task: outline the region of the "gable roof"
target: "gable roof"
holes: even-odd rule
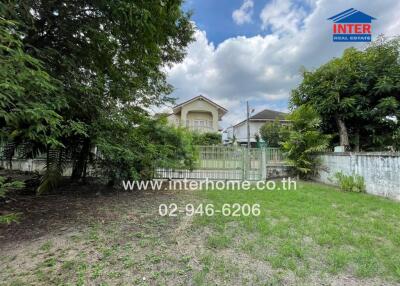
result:
[[[198,96],[192,98],[173,107],[174,112],[178,111],[181,107],[190,103],[197,100],[203,100],[207,102],[216,107],[220,110],[222,114],[224,114],[229,111],[228,110],[202,95],[198,95]]]
[[[277,111],[266,109],[263,110],[250,117],[250,121],[252,119],[273,120],[278,119],[284,120],[286,115],[289,115],[286,113]]]
[[[344,11],[336,15],[329,18],[327,19],[333,21],[336,23],[371,23],[372,20],[376,20],[377,19],[373,17],[364,13],[353,8]]]
[[[266,109],[263,110],[250,117],[249,118],[250,121],[273,121],[277,119],[280,121],[289,121],[284,118],[289,114],[282,112]],[[239,124],[234,125],[234,127],[246,122],[246,120],[244,120],[238,123]]]

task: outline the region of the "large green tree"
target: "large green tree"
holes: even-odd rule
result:
[[[398,126],[398,120],[400,116],[400,47],[398,38],[388,40],[380,38],[364,50],[358,50],[354,48],[345,49],[342,57],[332,60],[313,71],[303,71],[303,82],[292,92],[291,103],[294,108],[306,104],[310,104],[315,108],[322,118],[324,131],[328,133],[335,133],[339,135],[339,144],[345,146],[353,146],[358,151],[360,147],[365,150],[382,148],[393,145],[393,135]]]
[[[190,15],[181,10],[182,0],[155,1],[107,0],[57,1],[51,0],[10,0],[0,5],[2,15],[20,23],[17,30],[21,35],[24,51],[41,61],[46,72],[61,84],[54,97],[66,102],[57,113],[62,119],[64,125],[70,125],[67,129],[76,131],[61,135],[58,139],[62,144],[56,160],[61,158],[60,154],[66,152],[72,156],[74,163],[72,177],[78,179],[85,173],[85,167],[92,148],[98,142],[104,143],[102,129],[121,130],[108,122],[129,125],[133,113],[140,114],[134,124],[138,125],[147,107],[165,102],[173,88],[166,81],[165,67],[182,60],[185,54],[185,48],[192,39],[193,27],[190,21]]]
[[[58,140],[63,132],[64,122],[58,112],[62,109],[66,107],[66,102],[63,97],[54,96],[59,89],[59,83],[47,73],[44,70],[41,62],[24,51],[21,39],[23,35],[17,31],[18,27],[17,23],[0,18],[0,123],[0,139],[5,142],[9,142],[15,145],[25,142],[35,142],[37,146],[58,146],[62,143]],[[12,156],[12,152],[6,155],[6,157]]]

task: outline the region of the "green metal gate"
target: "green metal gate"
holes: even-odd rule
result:
[[[224,180],[249,180],[249,181],[266,179],[266,166],[268,162],[279,161],[283,160],[282,154],[278,148],[250,148],[239,146],[198,146],[199,158],[194,170],[156,169],[156,177],[164,179],[197,179]]]

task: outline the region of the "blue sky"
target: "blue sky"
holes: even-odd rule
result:
[[[264,30],[261,28],[262,22],[260,18],[256,17],[252,17],[252,21],[243,25],[237,25],[232,17],[232,12],[243,4],[243,0],[187,0],[183,8],[187,11],[189,10],[194,12],[193,17],[192,18],[198,27],[198,28],[207,32],[208,39],[216,45],[231,37],[242,36],[252,37],[258,35],[271,33],[269,29]],[[253,4],[253,15],[258,15],[269,1],[256,0],[252,2]],[[295,1],[296,5],[308,11],[310,8],[308,2]]]
[[[222,43],[225,39],[241,35],[245,35],[250,37],[262,33],[261,27],[259,19],[255,19],[253,22],[246,25],[236,25],[232,18],[232,11],[233,11],[242,5],[243,0],[204,0],[198,1],[192,0],[186,2],[185,7],[186,10],[190,10],[194,11],[193,18],[199,29],[207,31],[208,39],[216,44]],[[261,11],[264,5],[263,5],[262,1],[254,2],[254,10]]]
[[[291,90],[301,82],[300,70],[304,67],[308,69],[313,69],[333,58],[341,55],[345,48],[352,46],[363,48],[367,45],[363,43],[338,43],[332,41],[332,23],[326,19],[352,7],[378,19],[372,25],[373,39],[380,34],[391,36],[398,34],[400,30],[400,19],[397,14],[400,9],[400,0],[367,1],[363,0],[204,0],[187,0],[183,8],[194,12],[192,19],[196,27],[195,41],[189,45],[185,59],[167,70],[168,79],[175,89],[172,95],[176,98],[178,103],[198,95],[203,94],[229,110],[221,125],[226,127],[244,119],[246,100],[257,112],[266,108],[281,111],[288,111],[288,103]]]

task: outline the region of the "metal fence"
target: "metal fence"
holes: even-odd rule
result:
[[[155,177],[162,179],[204,179],[206,178],[214,180],[261,180],[266,178],[266,169],[268,165],[273,166],[281,164],[285,164],[285,158],[279,148],[250,148],[239,146],[197,146],[198,154],[198,159],[193,170],[183,169],[171,169],[159,168],[155,170]],[[13,160],[18,161],[25,160],[27,150],[24,145],[16,148],[13,156]],[[42,161],[46,159],[46,154],[38,154],[33,160],[43,164]],[[0,160],[4,161],[3,157],[6,146],[0,144]],[[96,149],[95,150],[96,158],[100,157]]]
[[[162,168],[156,169],[156,177],[162,179],[204,179],[206,178],[216,180],[263,180],[266,176],[266,166],[270,164],[284,164],[284,156],[279,148],[250,148],[239,146],[198,146],[198,161],[196,162],[194,170],[180,169],[168,169]]]
[[[281,164],[285,163],[285,157],[282,151],[278,148],[265,148],[266,156],[266,163],[269,164]]]

